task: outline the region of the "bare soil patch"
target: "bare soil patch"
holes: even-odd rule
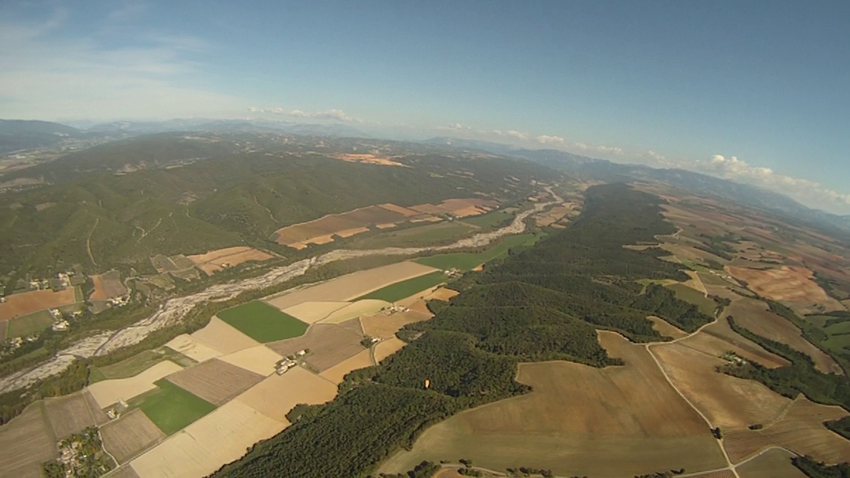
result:
[[[255,347],[260,344],[240,331],[226,323],[217,317],[213,317],[206,327],[191,334],[192,338],[206,345],[224,355],[248,348]]]
[[[105,408],[122,400],[126,401],[145,392],[155,389],[155,382],[170,374],[180,371],[181,367],[173,362],[166,360],[155,365],[136,376],[124,379],[107,380],[95,383],[87,388],[101,408]]]
[[[223,361],[261,375],[267,376],[275,372],[276,364],[283,358],[264,345],[254,347],[235,352],[218,358]]]
[[[224,268],[233,267],[246,262],[253,261],[262,262],[273,258],[274,256],[268,253],[246,246],[239,246],[216,250],[203,254],[186,256],[192,263],[208,275],[210,275]]]
[[[294,355],[302,350],[308,350],[309,352],[304,359],[309,368],[317,372],[321,372],[361,352],[364,348],[360,343],[363,337],[352,329],[334,324],[313,324],[303,336],[267,344],[268,347],[282,356]]]
[[[729,273],[738,280],[746,282],[751,290],[765,297],[778,301],[816,302],[824,303],[833,301],[813,279],[813,272],[808,268],[797,266],[784,266],[777,268],[765,270],[758,270],[731,266],[727,268]]]
[[[188,357],[198,362],[202,362],[223,355],[215,350],[199,341],[195,340],[192,336],[186,334],[182,334],[169,341],[165,346]]]
[[[120,272],[115,269],[106,273],[92,276],[94,286],[94,290],[89,300],[106,300],[123,296],[128,293],[127,289],[121,281]]]
[[[300,367],[294,367],[282,375],[272,375],[239,396],[234,400],[241,402],[282,423],[287,424],[286,414],[298,404],[321,404],[331,400],[337,395],[337,385],[332,382]]]
[[[122,465],[166,436],[141,410],[136,409],[101,427],[101,432],[105,449]]]
[[[22,414],[0,428],[0,469],[5,476],[14,477],[42,477],[41,464],[58,456],[55,446],[55,438],[47,425],[46,417],[44,416],[42,402],[36,402],[27,407]]]
[[[371,356],[371,350],[365,349],[357,354],[343,361],[324,371],[319,375],[323,378],[337,384],[343,381],[344,376],[354,370],[367,367],[374,365]]]
[[[431,319],[431,314],[426,315],[419,311],[415,311],[411,310],[410,312],[398,312],[390,315],[378,314],[361,318],[361,322],[365,335],[378,338],[387,339],[393,338],[398,331],[406,324]]]
[[[56,308],[69,305],[76,303],[74,288],[67,288],[64,290],[57,292],[50,290],[40,290],[10,295],[6,297],[6,301],[0,304],[0,320],[6,321],[16,317],[27,315],[42,310],[50,308]]]
[[[222,405],[252,386],[262,381],[263,376],[218,359],[212,359],[172,374],[166,377],[167,380],[181,388],[215,405]]]
[[[83,391],[57,398],[47,398],[44,402],[45,412],[57,439],[61,439],[71,435],[91,426],[99,426],[110,421],[87,390]]]
[[[381,342],[375,346],[374,355],[375,361],[379,363],[403,348],[406,344],[405,342],[395,337]]]

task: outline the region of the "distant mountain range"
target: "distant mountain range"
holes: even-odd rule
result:
[[[57,145],[70,138],[82,137],[86,134],[76,128],[56,123],[42,121],[0,120],[0,155],[11,153],[16,151]]]

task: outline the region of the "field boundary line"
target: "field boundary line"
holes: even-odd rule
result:
[[[95,266],[99,266],[98,265],[93,256],[90,243],[93,234],[96,228],[99,223],[99,217],[96,217],[96,220],[87,238],[86,245],[87,251],[91,261]]]

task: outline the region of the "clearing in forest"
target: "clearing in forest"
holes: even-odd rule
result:
[[[222,320],[258,342],[264,343],[286,339],[303,335],[307,328],[307,324],[261,301],[254,301],[218,312],[217,316]]]

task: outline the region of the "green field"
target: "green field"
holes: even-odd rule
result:
[[[435,272],[390,285],[359,298],[356,300],[371,299],[383,300],[389,302],[394,302],[411,296],[417,293],[430,288],[446,281],[447,277],[442,271]]]
[[[708,298],[702,293],[680,283],[675,284],[667,285],[666,287],[673,291],[678,299],[688,302],[697,306],[701,312],[713,318],[718,305],[712,300]]]
[[[477,253],[451,253],[416,259],[415,262],[444,270],[455,268],[460,270],[467,271],[487,262],[505,255],[510,248],[520,246],[534,245],[541,236],[530,234],[520,234],[522,235],[509,236],[497,245],[483,252]]]
[[[514,217],[512,214],[502,211],[496,211],[484,215],[471,217],[462,219],[464,223],[470,224],[487,229],[491,229],[501,225]]]
[[[158,389],[151,393],[142,395],[139,403],[130,403],[131,407],[137,405],[165,434],[170,435],[178,431],[214,410],[216,406],[171,383],[164,379],[155,382]]]
[[[54,323],[53,318],[47,310],[43,310],[34,313],[14,318],[8,324],[7,337],[23,337],[40,332],[49,327]]]
[[[850,349],[850,320],[843,322],[834,323],[828,327],[824,326],[827,320],[834,319],[836,317],[826,316],[810,316],[805,319],[818,326],[828,336],[827,340],[823,341],[820,345],[838,353],[847,353]]]
[[[160,349],[144,351],[125,360],[109,365],[101,367],[93,367],[90,369],[89,384],[108,379],[118,379],[132,377],[165,360],[170,360],[184,367],[188,366],[196,362],[190,358],[183,355],[166,347]]]
[[[255,301],[225,310],[217,314],[219,318],[257,341],[264,343],[296,337],[303,335],[308,328],[307,324],[263,302]]]
[[[468,225],[460,222],[442,222],[403,229],[396,231],[391,229],[358,239],[356,235],[350,246],[357,249],[376,249],[388,247],[422,247],[450,243],[469,235],[474,229]]]

